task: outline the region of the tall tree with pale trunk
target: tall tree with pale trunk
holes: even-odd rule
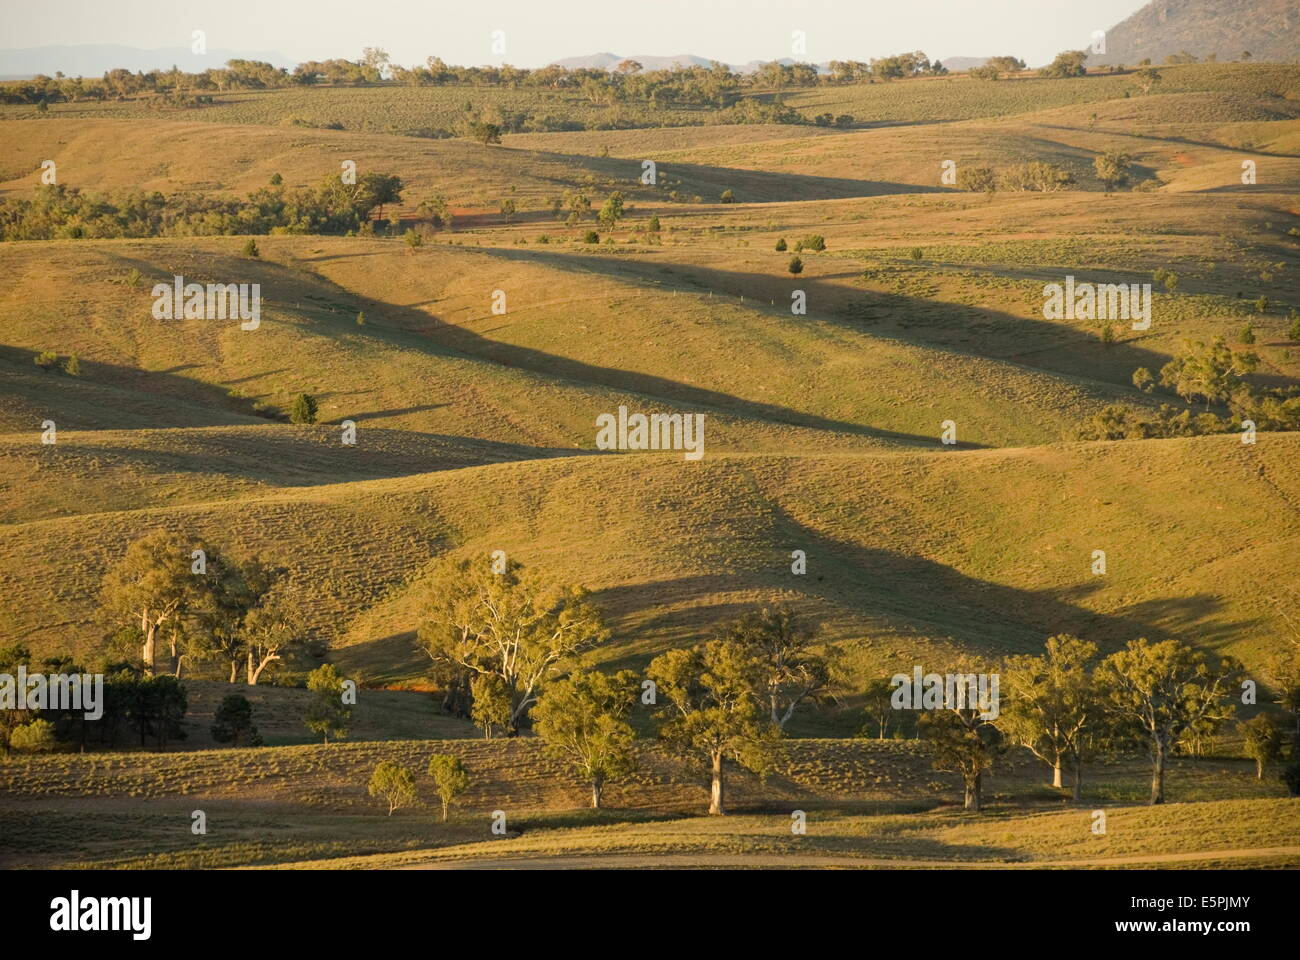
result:
[[[816,627],[806,627],[788,605],[754,611],[735,622],[728,631],[728,638],[745,646],[762,666],[763,695],[773,723],[783,730],[800,704],[818,696],[829,684],[829,671],[825,659],[810,650],[816,635]]]
[[[726,814],[724,760],[730,758],[751,769],[761,769],[767,764],[766,744],[780,735],[779,727],[763,719],[759,693],[766,688],[763,666],[745,645],[722,638],[691,649],[673,649],[653,659],[646,672],[656,686],[656,699],[664,703],[658,714],[659,734],[676,752],[707,761],[711,774],[710,815]]]
[[[426,597],[424,623],[419,630],[418,642],[435,663],[455,664],[475,675],[497,677],[510,705],[505,720],[508,735],[514,735],[539,694],[543,681],[559,671],[564,661],[609,639],[600,611],[589,601],[587,591],[578,586],[550,584],[526,571],[515,560],[499,565],[485,557],[444,560],[434,571]]]
[[[549,756],[566,761],[591,785],[591,808],[600,808],[604,783],[632,771],[635,732],[626,719],[636,703],[639,689],[638,677],[626,669],[611,676],[596,671],[581,673],[548,683],[532,713],[534,728],[545,744],[545,751]]]
[[[148,674],[152,675],[156,670],[157,646],[164,629],[178,631],[190,603],[201,585],[198,574],[192,572],[193,540],[161,528],[131,543],[123,556],[103,577],[101,592],[101,610],[114,625],[138,628],[142,640],[141,659]]]
[[[1229,696],[1240,676],[1240,665],[1230,657],[1215,657],[1171,639],[1154,643],[1142,637],[1104,660],[1094,675],[1105,694],[1105,707],[1118,723],[1128,726],[1148,743],[1152,762],[1151,805],[1165,802],[1165,777],[1169,754],[1180,737],[1197,723],[1216,727],[1230,718],[1236,708]]]
[[[1049,638],[1042,656],[1018,656],[1008,659],[1001,671],[1001,684],[1007,695],[1007,702],[996,723],[1011,740],[1027,748],[1053,770],[1053,787],[1062,788],[1062,768],[1067,764],[1072,768],[1074,801],[1080,800],[1082,766],[1090,745],[1090,735],[1101,719],[1101,709],[1088,672],[1089,661],[1096,655],[1097,646],[1073,636],[1064,635]]]

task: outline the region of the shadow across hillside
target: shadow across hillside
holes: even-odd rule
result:
[[[758,202],[779,202],[857,198],[901,194],[949,192],[943,187],[857,179],[826,177],[804,174],[724,167],[667,160],[657,169],[657,176],[669,180],[678,192],[699,196],[706,202],[715,202],[724,190],[732,190],[737,203]],[[639,187],[643,168],[641,159],[603,158],[577,154],[528,151],[546,159],[571,164],[580,164],[620,183],[629,182]],[[659,201],[666,204],[671,201],[663,188],[656,192],[634,188],[629,194],[639,202]],[[791,127],[791,139],[800,137],[800,127]],[[556,181],[557,189],[569,185]]]
[[[839,541],[802,524],[773,502],[780,534],[773,533],[771,568],[746,570],[725,576],[694,576],[607,588],[594,593],[595,600],[610,613],[621,652],[610,666],[640,668],[660,649],[700,642],[759,603],[751,597],[766,597],[764,604],[787,601],[813,622],[824,624],[826,639],[883,634],[922,642],[940,657],[946,647],[992,658],[1040,651],[1046,638],[1067,632],[1097,643],[1104,654],[1142,636],[1153,641],[1171,639],[1217,647],[1259,625],[1259,621],[1222,620],[1222,598],[1204,593],[1142,601],[1116,613],[1100,613],[1083,605],[1102,586],[1098,581],[1085,581],[1063,588],[1027,590],[975,578],[929,558]],[[807,575],[791,574],[788,557],[794,547],[806,551]],[[700,602],[721,590],[733,595],[723,601]],[[925,663],[924,669],[947,673],[946,663]]]
[[[596,256],[577,258],[562,253],[491,248],[478,251],[491,257],[522,262],[542,263],[560,269],[580,268],[622,282],[634,281],[696,293],[705,291],[744,300],[744,306],[790,322],[805,322],[805,318],[790,316],[788,306],[791,290],[798,288],[806,292],[810,316],[858,333],[891,338],[917,346],[968,355],[1073,379],[1139,406],[1152,406],[1157,401],[1131,387],[1131,372],[1141,366],[1158,370],[1170,357],[1138,346],[1136,341],[1121,339],[1104,350],[1104,364],[1080,370],[1080,350],[1100,351],[1099,339],[1058,323],[974,306],[929,301],[904,295],[872,290],[852,291],[827,280],[852,278],[861,272],[855,268],[819,280],[805,272],[796,278],[691,265],[654,263]],[[815,260],[812,254],[807,262],[819,269],[851,266],[851,262],[835,259]],[[1122,281],[1115,271],[1094,271],[1095,282]],[[1102,379],[1106,367],[1125,371],[1122,377]],[[1009,346],[1014,337],[1013,350],[980,348],[981,344]],[[1004,330],[1007,337],[988,338],[988,330]],[[927,330],[944,330],[944,336],[927,335]],[[887,331],[879,325],[881,320],[892,321]],[[1013,276],[1014,272],[1001,271],[998,275]],[[1026,272],[1025,278],[1043,279]],[[1063,276],[1047,277],[1059,283]]]
[[[364,328],[364,336],[381,338],[393,346],[464,357],[488,362],[579,385],[638,394],[652,401],[667,401],[769,423],[835,432],[887,441],[934,447],[934,439],[821,416],[773,403],[766,403],[660,376],[598,365],[532,348],[492,340],[462,326],[446,323],[429,313],[365,297],[336,286],[326,278],[314,273],[312,279],[335,288],[340,298],[347,298],[352,306],[364,310],[367,315],[397,324],[371,323]],[[378,412],[347,413],[353,419],[378,416]]]
[[[33,351],[0,344],[0,369],[5,377],[2,402],[24,402],[43,411],[63,430],[149,429],[264,424],[268,419],[253,414],[250,400],[237,400],[215,385],[184,377],[173,371],[151,371],[79,358],[81,373],[76,378],[56,371],[44,373],[33,365]]]

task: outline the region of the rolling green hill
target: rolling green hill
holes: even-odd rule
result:
[[[0,493],[0,633],[46,653],[103,651],[95,598],[102,573],[133,539],[156,527],[183,529],[282,561],[313,632],[346,669],[374,682],[418,682],[427,666],[412,644],[431,562],[450,549],[483,556],[498,548],[557,579],[589,585],[611,617],[615,640],[593,663],[640,666],[654,652],[695,641],[755,603],[787,598],[822,626],[860,680],[903,664],[1034,649],[1050,634],[1072,630],[1109,647],[1137,636],[1176,636],[1234,653],[1256,668],[1277,638],[1284,585],[1295,578],[1298,434],[1087,444],[1064,442],[1080,420],[1115,402],[1146,409],[1174,398],[1133,389],[1135,368],[1158,370],[1190,339],[1238,338],[1252,322],[1260,385],[1295,386],[1300,353],[1291,337],[1300,172],[1296,69],[1277,65],[1199,64],[1162,69],[1163,83],[1141,96],[1125,74],[1060,80],[943,78],[791,92],[800,110],[853,112],[855,129],[732,125],[511,135],[503,147],[401,135],[407,112],[448,108],[455,90],[387,87],[234,93],[209,110],[139,113],[141,104],[57,105],[42,120],[0,109],[0,191],[27,196],[42,158],[55,158],[61,182],[91,191],[152,190],[243,195],[281,172],[289,186],[314,184],[345,158],[404,178],[406,197],[386,212],[415,227],[418,202],[442,193],[459,215],[415,248],[395,237],[266,236],[252,259],[237,236],[11,243],[0,246]],[[1101,321],[1043,319],[1043,286],[1069,275],[1104,282],[1148,283],[1157,269],[1177,274],[1176,291],[1155,290],[1152,328],[1103,343]],[[706,415],[706,455],[596,455],[595,418],[624,406],[644,411]],[[242,332],[234,321],[153,320],[151,287],[181,273],[190,281],[260,283],[264,305],[261,329]],[[997,167],[1040,159],[1067,166],[1078,182],[1057,193],[964,194],[938,183],[942,160]],[[557,223],[546,201],[572,189],[627,192],[627,217],[615,226]],[[395,129],[320,130],[280,123],[292,107],[373,114],[380,101]],[[1092,161],[1110,149],[1130,152],[1134,190],[1104,194]],[[79,357],[80,376],[41,371],[32,361],[41,350]],[[300,392],[318,399],[320,424],[280,422]],[[827,249],[799,251],[802,273],[788,272],[795,245],[817,236]],[[1089,576],[1090,555],[1101,548],[1111,560],[1106,577]],[[636,181],[645,156],[659,162],[660,184]],[[808,576],[790,574],[791,551],[808,552]],[[1240,184],[1242,157],[1258,163],[1258,184]],[[959,450],[938,442],[943,422],[957,424]],[[39,442],[44,420],[57,423],[58,443]],[[807,295],[807,315],[790,312],[794,290]],[[342,421],[357,425],[357,445],[342,444]],[[497,209],[507,195],[522,208],[512,219]]]
[[[329,640],[346,668],[369,680],[417,680],[424,670],[408,639],[420,621],[422,573],[435,555],[450,547],[484,557],[497,548],[557,579],[587,584],[611,617],[615,640],[594,662],[639,664],[649,655],[708,632],[754,603],[786,598],[824,625],[826,641],[839,641],[863,677],[913,663],[944,662],[961,650],[997,654],[1033,649],[1050,633],[1074,631],[1109,647],[1137,636],[1175,636],[1224,650],[1256,666],[1281,627],[1278,610],[1295,575],[1300,518],[1299,434],[1271,434],[1251,448],[1230,437],[959,452],[810,455],[711,455],[694,464],[673,455],[590,456],[508,462],[341,484],[322,474],[316,486],[231,487],[225,499],[30,520],[0,527],[0,563],[8,602],[0,629],[46,652],[70,647],[84,653],[97,645],[94,595],[104,568],[136,537],[156,527],[192,530],[239,551],[259,551],[291,568],[290,587],[317,634]],[[84,433],[38,451],[45,460],[77,455],[77,444],[100,436]],[[790,574],[790,554],[799,548],[809,555],[808,575]],[[1108,575],[1090,576],[1092,550],[1107,551]],[[18,482],[10,487],[23,497],[33,484]],[[266,458],[280,455],[268,433]]]

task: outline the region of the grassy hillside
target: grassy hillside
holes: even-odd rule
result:
[[[859,740],[864,683],[915,667],[944,674],[963,659],[1040,651],[1050,635],[1076,633],[1108,653],[1137,638],[1176,640],[1240,658],[1271,700],[1263,666],[1288,638],[1300,569],[1300,431],[1080,444],[1078,422],[1110,406],[1184,405],[1164,387],[1141,393],[1131,379],[1214,337],[1259,355],[1250,386],[1300,391],[1300,342],[1292,335],[1300,257],[1300,72],[1295,65],[1205,63],[1161,68],[1162,82],[1143,94],[1128,71],[1070,79],[945,77],[781,91],[802,116],[852,114],[849,126],[727,125],[718,110],[672,104],[603,106],[572,90],[386,86],[220,92],[212,105],[175,110],[150,99],[0,108],[0,218],[17,216],[52,158],[61,184],[95,194],[244,197],[280,175],[287,190],[317,186],[344,162],[402,178],[405,195],[354,236],[275,235],[189,236],[0,243],[0,647],[21,641],[39,658],[70,652],[91,670],[116,657],[98,598],[103,576],[139,537],[159,529],[195,534],[236,557],[257,554],[289,571],[281,586],[314,640],[252,686],[224,683],[229,664],[184,660],[189,712],[169,751],[136,750],[134,726],[109,750],[0,759],[0,865],[11,867],[493,867],[541,858],[565,867],[1296,867],[1297,810],[1274,774],[1258,780],[1236,729],[1209,745],[1209,757],[1171,759],[1168,807],[1136,808],[1150,790],[1147,758],[1103,758],[1085,773],[1079,808],[1018,748],[987,776],[983,814],[958,813],[959,779],[934,770],[923,742]],[[707,775],[653,740],[649,707],[636,705],[637,771],[605,788],[606,810],[584,811],[588,788],[531,735],[486,741],[469,721],[442,715],[417,636],[448,553],[484,562],[497,550],[556,583],[585,585],[608,619],[612,639],[563,667],[641,670],[659,652],[697,643],[758,604],[790,603],[834,660],[837,698],[794,717],[767,776],[729,773],[730,818],[705,818]],[[704,457],[597,450],[596,419],[619,410],[705,415]],[[189,282],[259,284],[261,328],[241,331],[237,320],[154,320],[152,287],[181,275]],[[1154,284],[1151,324],[1044,318],[1044,285],[1065,282]],[[361,687],[348,741],[320,745],[302,725],[310,691],[294,685],[322,656]],[[1076,180],[1060,192],[963,192],[939,180],[945,160],[963,169],[1052,162]],[[427,764],[432,753],[453,753],[470,768],[471,786],[448,824],[436,822]],[[210,727],[226,695],[246,694],[266,747],[216,750]],[[388,817],[365,783],[383,760],[410,765],[421,801]],[[532,117],[497,147],[443,136],[465,120],[467,99],[475,110]],[[614,190],[626,195],[622,221],[564,223],[550,202],[579,190],[597,211]],[[1108,151],[1130,157],[1129,182],[1108,193],[1094,165]],[[316,424],[286,422],[300,393],[317,400]],[[437,230],[420,204],[441,196],[456,218]],[[44,350],[79,360],[76,375],[33,362]],[[215,229],[212,219],[172,221],[167,233]],[[1091,833],[1092,809],[1108,810],[1108,833]],[[807,836],[790,833],[794,809],[809,813]],[[196,808],[208,815],[208,836],[187,829]],[[508,836],[488,833],[495,810],[506,811]],[[657,163],[658,183],[640,184],[643,159]],[[950,420],[959,444],[939,442]]]
[[[818,271],[798,282],[813,298],[809,317],[793,317],[775,298],[788,302],[793,284],[769,255],[756,279],[692,264],[676,269],[649,249],[641,266],[581,250],[421,248],[377,240],[267,238],[260,261],[238,256],[239,240],[156,241],[6,246],[0,257],[13,281],[0,299],[7,344],[15,365],[46,348],[79,355],[85,382],[157,393],[235,413],[253,413],[255,403],[283,413],[299,391],[321,397],[321,419],[543,446],[594,448],[595,416],[618,408],[696,410],[712,416],[708,441],[715,449],[784,450],[875,446],[885,442],[934,444],[944,418],[966,423],[960,440],[975,444],[1035,443],[1057,439],[1083,416],[1116,399],[1146,402],[1132,387],[1045,375],[1016,364],[875,335],[858,324],[820,315]],[[178,273],[197,281],[235,280],[262,284],[263,321],[256,332],[230,322],[152,320],[150,287]],[[35,372],[20,381],[8,428],[36,427],[41,409],[59,409],[65,430],[116,428],[112,411],[90,402],[57,403],[60,375]],[[83,290],[82,313],[61,310],[59,289]],[[945,372],[917,403],[917,380],[936,368]],[[506,293],[507,314],[492,314],[493,290]],[[715,247],[697,259],[721,260],[728,250]],[[132,268],[142,275],[135,288],[122,281]]]
[[[468,103],[478,112],[497,110],[505,118],[522,114],[536,131],[559,129],[565,121],[587,130],[614,131],[631,127],[679,127],[716,123],[716,108],[681,104],[654,107],[644,102],[595,103],[575,89],[438,86],[415,87],[386,84],[355,87],[290,88],[212,93],[216,103],[198,108],[170,108],[151,98],[55,103],[41,116],[31,105],[0,105],[0,117],[47,121],[77,118],[164,119],[286,127],[297,130],[336,124],[349,131],[403,135],[442,136],[458,131]],[[1042,79],[1035,77],[996,81],[954,76],[779,90],[786,103],[809,120],[822,113],[850,114],[858,124],[937,122],[1017,115],[1051,107],[1098,102],[1122,97],[1133,86],[1126,74],[1093,75],[1086,78]],[[1170,67],[1165,89],[1171,92],[1230,90],[1275,90],[1282,96],[1296,86],[1294,65],[1206,63]],[[741,93],[769,101],[779,91],[754,87]]]
[[[558,579],[587,584],[611,617],[615,640],[591,662],[634,666],[666,647],[690,642],[753,604],[785,597],[825,626],[824,640],[841,642],[852,671],[864,679],[916,663],[945,663],[960,650],[997,654],[1034,649],[1051,633],[1073,631],[1111,648],[1137,636],[1174,636],[1235,654],[1256,667],[1278,633],[1286,582],[1294,581],[1300,478],[1291,466],[1300,450],[1300,434],[1265,434],[1253,448],[1229,437],[964,452],[813,456],[709,456],[697,464],[668,455],[580,457],[502,463],[387,479],[288,487],[234,486],[229,499],[31,520],[0,527],[0,567],[9,599],[1,629],[42,651],[94,649],[102,629],[95,625],[95,593],[104,569],[134,538],[158,526],[190,529],[239,550],[263,552],[291,568],[291,588],[316,632],[335,646],[334,656],[353,676],[389,682],[419,679],[427,667],[409,640],[420,621],[422,574],[434,554],[453,547],[482,557],[497,549]],[[32,446],[46,461],[77,453],[76,437],[53,447]],[[790,553],[799,548],[809,555],[808,575],[790,574]],[[1107,576],[1089,575],[1095,549],[1108,552]],[[46,498],[35,494],[32,511],[50,513]],[[1260,590],[1261,570],[1275,586]],[[25,497],[33,484],[12,484]]]

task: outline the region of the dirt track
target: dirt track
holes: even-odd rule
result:
[[[482,870],[501,869],[534,870],[631,869],[783,869],[797,868],[854,869],[874,868],[906,869],[1026,869],[1060,867],[1120,867],[1129,865],[1286,856],[1295,857],[1300,867],[1300,846],[1207,851],[1188,853],[1153,854],[1093,859],[1037,861],[1021,863],[884,859],[822,856],[799,854],[785,856],[733,854],[672,855],[616,854],[427,861],[402,867],[409,870]]]

